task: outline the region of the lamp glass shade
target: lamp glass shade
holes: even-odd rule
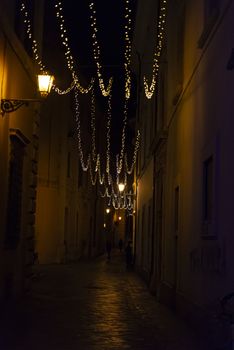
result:
[[[125,186],[123,183],[119,183],[118,188],[119,186],[119,191],[122,192],[124,190]]]
[[[38,86],[41,96],[45,97],[50,93],[54,78],[52,75],[42,74],[43,75],[38,75]]]

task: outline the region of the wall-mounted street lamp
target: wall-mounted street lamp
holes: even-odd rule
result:
[[[106,208],[106,213],[109,214],[110,212],[110,208]]]
[[[2,116],[6,113],[10,113],[15,111],[21,107],[22,105],[27,106],[31,102],[40,102],[43,100],[39,99],[1,99],[1,103],[0,107]],[[43,75],[38,75],[38,89],[40,93],[43,98],[47,97],[49,93],[50,93],[54,78],[52,75],[46,74],[41,74]]]

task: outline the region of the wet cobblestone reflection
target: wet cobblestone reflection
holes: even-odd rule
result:
[[[103,257],[91,262],[82,262],[72,265],[55,265],[38,267],[38,277],[34,280],[32,294],[16,306],[6,309],[1,319],[0,344],[0,350],[100,350],[123,349],[145,350],[149,349],[162,350],[200,350],[205,349],[195,336],[182,321],[177,318],[165,307],[157,303],[154,297],[150,295],[145,285],[136,274],[125,270],[124,257],[117,253],[108,264]]]

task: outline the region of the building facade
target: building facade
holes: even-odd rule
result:
[[[163,40],[163,48],[160,58],[155,95],[149,101],[145,96],[143,82],[144,74],[151,83],[153,53],[155,48],[157,35],[157,23],[162,2],[146,1],[139,1],[133,43],[133,69],[138,78],[139,89],[138,108],[138,123],[141,129],[142,139],[137,172],[136,255],[137,267],[159,299],[174,307],[197,325],[204,331],[215,326],[214,316],[220,308],[219,300],[229,293],[233,292],[233,277],[232,270],[233,260],[232,247],[234,243],[232,233],[234,225],[232,211],[233,175],[234,168],[231,159],[231,154],[233,147],[233,100],[232,93],[234,85],[233,74],[233,40],[234,32],[232,22],[234,14],[234,1],[168,1],[166,15],[166,28]],[[218,337],[213,336],[213,341],[221,341]]]
[[[41,116],[41,123],[39,161],[38,190],[36,220],[36,247],[39,263],[62,263],[76,261],[81,258],[94,256],[103,251],[104,245],[102,238],[103,220],[103,205],[100,204],[101,198],[97,196],[97,186],[92,186],[89,171],[83,171],[79,155],[77,128],[75,118],[72,94],[61,96],[54,94],[48,103],[44,104]],[[88,131],[90,119],[90,95],[80,96],[80,109],[82,145],[84,156],[84,162],[86,163],[91,142],[91,136]]]
[[[60,263],[76,260],[84,256],[95,256],[104,249],[104,242],[101,233],[103,226],[103,206],[99,205],[95,187],[91,185],[87,175],[82,171],[78,155],[77,127],[72,109],[73,102],[71,95],[60,96],[53,92],[42,102],[38,91],[36,74],[40,73],[32,54],[32,43],[28,37],[24,19],[20,14],[20,1],[0,1],[0,90],[1,110],[0,123],[0,300],[16,297],[29,290],[34,263]],[[59,58],[53,50],[46,52],[48,48],[45,44],[49,32],[45,29],[46,9],[42,0],[29,1],[28,15],[32,21],[31,31],[38,44],[38,54],[45,59],[52,73],[59,74]],[[90,112],[90,102],[81,99],[82,119],[86,119]],[[18,104],[2,104],[8,99],[28,99],[28,106],[23,105],[18,108]],[[67,82],[67,75],[62,71],[56,83]],[[85,143],[84,147],[85,151],[89,145]],[[54,63],[54,70],[50,63]],[[10,111],[12,107],[16,111]]]
[[[30,267],[33,263],[34,251],[35,218],[39,136],[39,118],[40,104],[36,102],[30,103],[28,107],[22,107],[13,112],[4,112],[4,106],[9,111],[18,105],[14,103],[3,105],[3,99],[38,99],[36,79],[36,71],[30,55],[31,54],[25,32],[18,15],[18,1],[2,1],[0,5],[0,71],[1,87],[0,96],[1,102],[0,133],[0,238],[0,258],[0,300],[16,296],[28,290],[31,272]],[[43,10],[43,3],[37,3],[36,20],[40,29],[40,16]],[[40,45],[40,32],[35,30],[35,35]]]

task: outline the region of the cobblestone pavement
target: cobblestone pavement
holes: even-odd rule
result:
[[[103,257],[91,262],[82,262],[71,265],[60,265],[38,266],[39,276],[34,280],[32,294],[24,300],[2,317],[3,323],[0,327],[0,350],[100,350],[123,349],[146,350],[150,349],[161,350],[203,350],[207,348],[198,341],[198,337],[177,317],[164,306],[156,302],[154,297],[149,293],[143,281],[133,272],[126,271],[123,261],[123,257],[117,252],[108,264]]]

